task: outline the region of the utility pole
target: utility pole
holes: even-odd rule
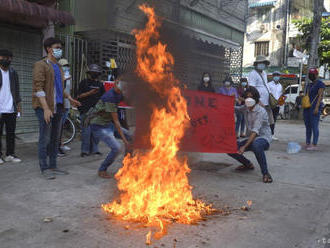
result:
[[[313,11],[314,14],[313,19],[313,23],[311,36],[310,53],[309,59],[308,62],[308,68],[318,66],[319,59],[318,56],[318,50],[320,39],[320,31],[321,25],[322,13],[324,6],[324,0],[314,0],[314,4]]]

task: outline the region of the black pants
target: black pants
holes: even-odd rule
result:
[[[274,134],[275,124],[279,114],[280,107],[275,107],[277,108],[272,109],[274,121],[274,124],[270,125],[271,131],[273,136]]]
[[[7,156],[16,154],[15,153],[15,138],[16,122],[17,114],[15,113],[3,113],[5,114],[1,114],[0,121],[0,156],[2,156],[3,155],[2,150],[2,140],[3,128],[5,125],[6,135],[6,154]]]

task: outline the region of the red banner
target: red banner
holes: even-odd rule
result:
[[[198,91],[184,90],[183,94],[187,101],[188,111],[190,118],[190,126],[186,131],[180,146],[182,151],[212,153],[237,153],[237,147],[235,131],[234,109],[235,99],[233,96],[226,96],[218,94]],[[145,124],[147,120],[137,114],[136,133],[135,148],[143,148],[150,147],[150,143],[148,139],[148,128]]]

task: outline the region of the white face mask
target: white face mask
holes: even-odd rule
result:
[[[54,48],[52,49],[53,51],[53,55],[58,61],[62,56],[63,52],[62,49],[58,48]]]
[[[257,69],[260,70],[264,70],[266,67],[267,66],[263,63],[259,63],[258,65],[257,63]]]
[[[248,107],[253,107],[256,103],[256,101],[252,98],[246,98],[245,101],[245,105]]]
[[[228,81],[225,81],[224,85],[227,87],[228,87],[232,84]]]
[[[204,77],[203,80],[205,83],[209,82],[210,81],[210,77]]]

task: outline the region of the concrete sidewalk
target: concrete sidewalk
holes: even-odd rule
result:
[[[261,182],[261,175],[258,166],[255,171],[244,173],[235,173],[234,169],[237,163],[225,154],[189,154],[190,167],[192,168],[190,179],[195,197],[214,204],[216,208],[230,207],[232,213],[227,216],[212,216],[198,225],[188,225],[174,224],[169,227],[168,234],[160,240],[153,240],[151,247],[197,248],[201,247],[224,248],[289,248],[293,247],[306,248],[330,247],[330,122],[326,119],[321,125],[321,135],[320,139],[321,151],[313,152],[302,151],[298,154],[290,155],[286,153],[287,142],[292,141],[304,143],[304,125],[300,122],[291,123],[283,121],[278,122],[276,132],[281,141],[273,142],[267,155],[270,171],[274,179],[274,184],[265,184]],[[71,145],[73,149],[68,156],[59,159],[59,167],[70,171],[70,176],[58,176],[56,180],[46,181],[39,174],[36,144],[25,144],[17,146],[18,154],[25,161],[20,164],[7,164],[0,166],[0,248],[7,248],[42,248],[75,247],[84,248],[105,247],[110,248],[145,247],[145,236],[149,229],[143,228],[125,228],[128,223],[109,218],[100,208],[101,204],[111,201],[118,193],[115,179],[105,180],[96,177],[96,171],[104,156],[96,157],[79,158],[79,142]],[[248,211],[239,210],[249,200],[253,201],[252,209]],[[110,171],[116,171],[120,166],[121,156]],[[253,154],[247,153],[249,158],[257,164]],[[100,150],[105,154],[107,150],[104,146]],[[46,217],[50,218],[51,222],[43,222]],[[325,239],[329,239],[329,244],[325,244]]]

